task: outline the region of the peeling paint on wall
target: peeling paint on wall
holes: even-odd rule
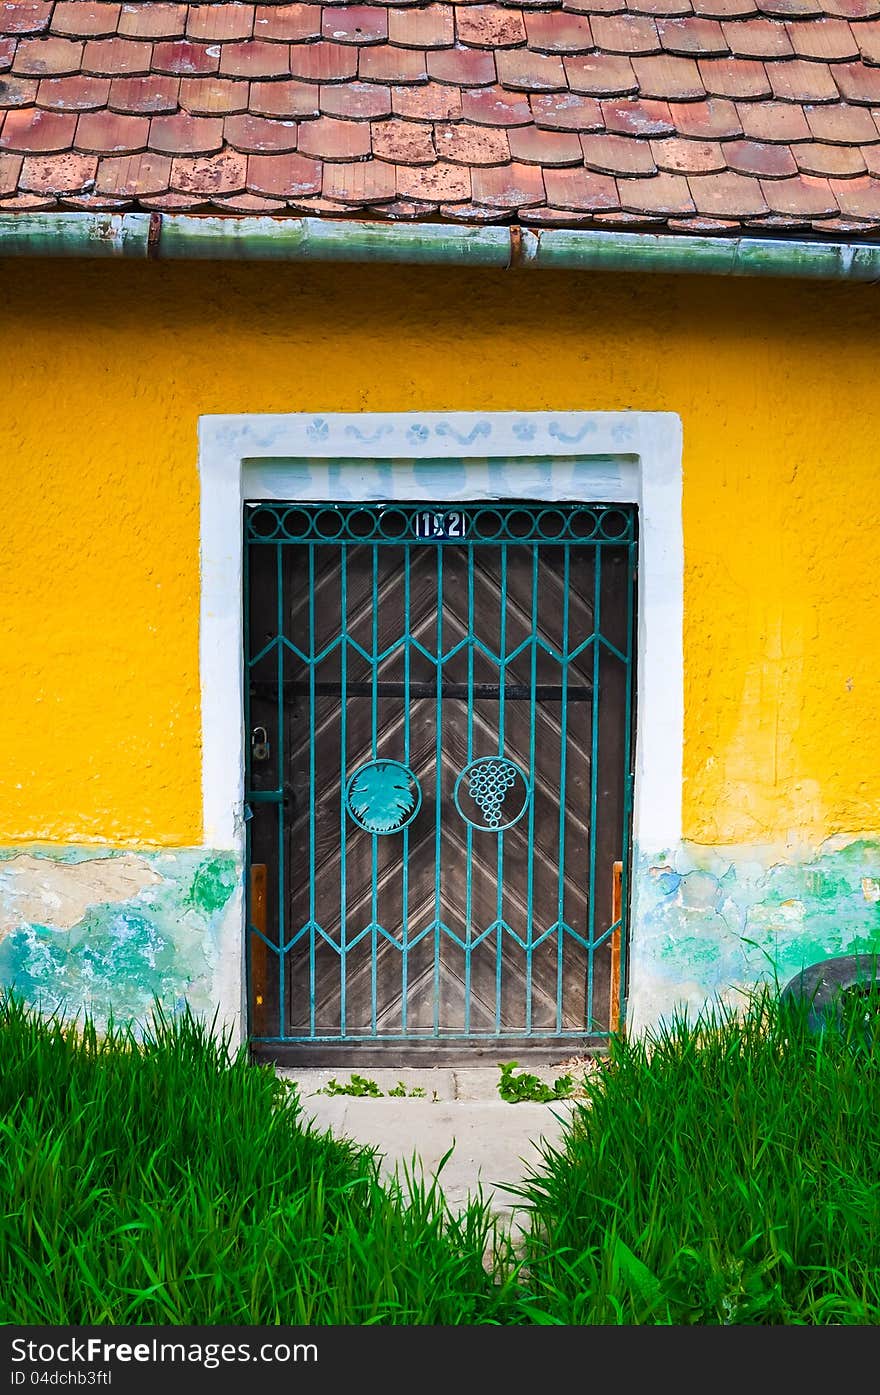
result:
[[[180,1010],[185,1002],[198,1014],[212,1016],[218,1001],[218,982],[230,957],[239,957],[240,934],[226,913],[241,877],[232,855],[195,850],[142,854],[65,849],[8,853],[0,862],[0,985],[11,986],[22,998],[48,1012],[58,1011],[67,1018],[86,1013],[101,1027],[109,1020],[144,1022],[156,1000],[168,1011]]]
[[[717,1000],[733,1007],[742,1005],[747,987],[763,980],[783,987],[803,967],[834,955],[880,952],[880,901],[873,889],[880,884],[880,838],[838,839],[830,839],[815,850],[792,851],[771,846],[710,848],[687,842],[658,856],[637,856],[633,913],[639,924],[630,971],[638,992],[631,998],[627,1024],[636,1031],[680,1010],[695,1016],[707,1001]]]

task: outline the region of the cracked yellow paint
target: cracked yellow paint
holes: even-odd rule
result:
[[[38,841],[185,846],[201,837],[199,724],[197,423],[200,413],[444,410],[668,410],[681,414],[684,429],[685,665],[684,834],[699,843],[816,842],[832,834],[880,828],[880,647],[872,641],[880,587],[875,405],[880,397],[877,287],[803,283],[386,268],[14,262],[2,272],[0,417],[3,433],[0,623],[6,675],[0,690],[0,837],[7,846]]]

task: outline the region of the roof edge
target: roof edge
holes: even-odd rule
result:
[[[817,241],[738,236],[728,237],[578,229],[529,229],[517,224],[488,226],[445,223],[390,223],[310,217],[220,216],[136,212],[116,213],[68,211],[0,214],[0,257],[100,257],[170,260],[345,262],[498,267],[504,269],[578,269],[740,276],[764,276],[872,282],[880,279],[880,242]]]

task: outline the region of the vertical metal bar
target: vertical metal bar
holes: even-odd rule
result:
[[[442,658],[443,636],[443,545],[438,543],[436,549],[437,593],[437,651],[435,708],[436,714],[435,755],[436,780],[435,799],[435,894],[433,1032],[435,1036],[439,1035],[440,949],[441,943],[440,919],[441,913],[441,838],[442,784]]]
[[[410,668],[411,656],[410,607],[411,603],[410,586],[410,544],[404,544],[404,757],[404,762],[408,767],[410,763]],[[401,1032],[406,1036],[408,1007],[408,878],[410,829],[408,824],[403,831],[402,897],[401,1000]]]
[[[316,1033],[316,909],[315,894],[316,852],[315,846],[316,830],[315,791],[316,787],[315,718],[315,668],[316,644],[315,621],[315,577],[316,561],[314,544],[308,544],[309,570],[309,777],[309,1021],[309,1033],[313,1038]]]
[[[245,792],[251,789],[251,748],[250,735],[252,728],[250,693],[251,650],[250,599],[250,573],[252,545],[248,538],[248,518],[246,508],[244,512],[243,605],[244,652],[244,728],[245,732],[244,769]],[[252,883],[250,874],[253,858],[252,819],[245,820],[245,892],[248,898],[247,907],[248,930],[245,948],[245,966],[249,1033],[256,1034],[254,979],[252,953],[252,928],[254,917]]]
[[[600,683],[601,584],[602,566],[602,547],[594,544],[593,671],[593,686],[591,708],[591,777],[589,853],[589,889],[588,912],[589,919],[586,1023],[588,1031],[593,1029],[593,987],[596,923],[595,885],[596,879],[598,780],[598,753],[599,715],[601,702]]]
[[[532,1033],[533,1005],[532,1001],[533,983],[534,893],[534,827],[535,823],[536,727],[537,644],[538,630],[537,618],[539,574],[538,545],[532,545],[531,630],[530,718],[529,733],[529,781],[531,793],[528,814],[526,972],[525,976],[526,1010],[525,1018],[527,1035]]]
[[[472,862],[474,829],[471,824],[466,823],[466,836],[465,976],[464,995],[464,1031],[466,1035],[470,1032],[471,1020],[473,873]],[[466,766],[473,760],[473,699],[474,677],[474,545],[469,543],[466,550],[467,564],[468,662],[467,695],[467,731]]]
[[[562,1032],[563,968],[564,946],[564,894],[567,752],[567,727],[569,660],[569,600],[570,578],[570,545],[566,543],[563,547],[563,586],[562,651],[563,661],[560,724],[560,771],[558,837],[557,942],[557,1003],[556,1008],[557,1032]]]
[[[372,640],[371,681],[371,753],[374,762],[377,757],[378,711],[378,548],[375,543],[371,549],[372,555],[371,636]],[[370,936],[371,952],[371,1035],[375,1036],[377,1031],[377,954],[378,886],[378,834],[372,833],[371,838],[371,928]]]
[[[620,937],[618,1022],[625,1031],[626,1024],[623,1007],[625,995],[627,943],[626,927],[629,895],[631,825],[633,790],[632,747],[636,642],[635,627],[638,543],[636,533],[637,516],[633,510],[630,521],[631,539],[627,551],[627,664],[624,742],[624,793],[620,906]]]
[[[347,614],[347,549],[340,543],[340,705],[340,882],[340,1036],[346,1035],[347,937],[346,919],[347,911],[346,880],[346,839],[347,833],[346,810],[347,754],[347,671],[348,649]]]
[[[505,733],[506,634],[507,588],[507,543],[502,543],[500,549],[500,608],[499,631],[499,691],[498,756],[504,757]],[[502,1025],[502,968],[503,932],[501,923],[503,919],[503,877],[504,833],[500,830],[497,835],[496,859],[496,969],[495,992],[495,1021],[496,1033],[500,1033]]]
[[[284,712],[283,690],[285,658],[283,641],[284,633],[284,601],[282,544],[276,542],[277,628],[277,697],[276,701],[277,721],[277,772],[276,789],[283,789],[285,769]],[[285,814],[283,802],[277,804],[278,859],[279,985],[279,1036],[287,1037],[286,968],[286,920],[285,887],[286,880],[285,855]]]

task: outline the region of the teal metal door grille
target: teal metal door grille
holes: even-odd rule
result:
[[[611,1029],[624,999],[633,716],[637,517],[633,506],[534,503],[313,505],[263,503],[245,505],[246,819],[249,867],[248,975],[251,1043],[258,1052],[283,1060],[286,1047],[298,1060],[326,1058],[337,1047],[424,1049],[449,1058],[503,1041],[542,1048],[598,1043]]]

